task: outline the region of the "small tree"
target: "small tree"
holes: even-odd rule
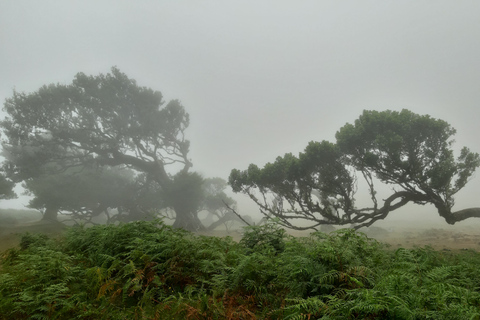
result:
[[[480,208],[472,208],[453,212],[454,195],[464,187],[480,163],[480,156],[466,148],[462,149],[457,159],[454,158],[452,147],[455,130],[445,121],[432,118],[427,115],[421,116],[407,110],[399,111],[366,111],[352,124],[347,124],[336,133],[336,143],[326,142],[310,142],[303,153],[297,157],[291,154],[276,158],[276,162],[267,164],[261,169],[252,164],[246,171],[232,170],[229,181],[234,191],[246,193],[267,217],[277,217],[284,226],[296,229],[315,228],[323,224],[355,224],[357,228],[369,226],[379,219],[384,219],[391,212],[402,207],[408,203],[425,204],[432,204],[449,225],[473,217],[480,217]],[[355,200],[358,175],[366,182],[372,205],[365,207],[357,207]],[[391,187],[391,195],[382,200],[378,199],[376,184],[381,183]],[[310,222],[304,228],[294,224],[295,218]]]
[[[142,186],[136,182],[133,171],[125,168],[106,168],[70,168],[63,172],[42,175],[28,180],[23,184],[26,190],[26,194],[34,196],[28,207],[40,210],[44,213],[44,220],[55,221],[59,212],[69,215],[73,220],[87,222],[103,213],[107,215],[107,222],[113,222],[117,219],[111,220],[110,209],[114,209],[118,212],[136,213],[135,205],[137,192]]]

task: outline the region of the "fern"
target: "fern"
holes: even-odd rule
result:
[[[328,307],[324,302],[316,297],[309,297],[311,298],[303,299],[298,298],[292,299],[287,299],[288,305],[284,308],[279,311],[284,319],[295,320],[305,320],[319,317],[324,314]]]
[[[341,230],[330,234],[316,233],[306,238],[286,237],[282,228],[272,225],[247,229],[245,240],[237,244],[230,238],[219,238],[199,236],[164,225],[161,221],[156,221],[87,228],[80,227],[70,228],[63,239],[52,239],[39,235],[24,235],[22,248],[11,249],[1,254],[0,277],[0,319],[266,319],[480,319],[480,274],[478,270],[480,254],[472,251],[438,252],[430,248],[400,249],[394,252],[385,250],[383,245],[354,230]]]

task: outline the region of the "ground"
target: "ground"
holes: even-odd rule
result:
[[[480,252],[480,219],[472,219],[459,225],[451,226],[445,223],[437,223],[433,224],[428,221],[394,221],[388,222],[380,221],[369,229],[360,229],[369,236],[385,243],[389,244],[391,249],[396,249],[401,247],[410,248],[417,246],[421,247],[427,245],[432,247],[436,250],[451,250],[472,249]],[[60,235],[64,228],[61,224],[51,224],[38,221],[42,216],[33,214],[30,219],[25,219],[22,215],[22,219],[0,219],[0,252],[18,245],[22,234],[26,232],[35,233],[41,232],[54,236]],[[239,241],[242,235],[242,229],[226,231],[219,226],[218,230],[208,232],[198,233],[203,235],[224,237],[225,236],[231,236],[234,240]],[[294,236],[308,236],[309,231],[302,232],[288,229],[288,233]],[[16,216],[21,216],[17,212]]]
[[[472,249],[480,252],[480,219],[473,220],[453,226],[440,222],[433,224],[428,221],[394,221],[388,222],[380,221],[373,226],[367,229],[358,230],[365,233],[369,236],[389,245],[391,249],[404,248],[412,248],[416,246],[430,246],[436,250],[451,250]],[[230,236],[238,242],[241,238],[241,230],[236,230],[228,232],[221,230],[216,230],[206,233],[199,233],[203,235],[220,236]],[[294,236],[308,236],[311,231],[303,231],[287,230],[288,233]]]

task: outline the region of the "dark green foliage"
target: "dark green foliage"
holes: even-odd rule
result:
[[[269,218],[276,217],[283,226],[294,229],[317,229],[324,224],[345,225],[354,224],[356,228],[369,226],[378,220],[386,218],[389,213],[409,203],[433,205],[449,225],[473,217],[480,217],[480,208],[470,208],[459,211],[452,211],[454,204],[454,195],[462,189],[480,164],[480,155],[464,147],[457,158],[454,157],[453,138],[455,131],[447,122],[424,115],[419,115],[405,109],[399,112],[388,110],[382,112],[365,110],[353,124],[346,123],[336,134],[336,142],[310,142],[298,156],[288,153],[261,168],[253,164],[243,171],[235,169],[231,171],[229,182],[234,192],[241,192],[249,196],[259,207],[262,213]],[[355,202],[359,178],[367,185],[366,194],[372,201],[362,208]],[[381,197],[377,194],[381,183],[393,190],[389,196]],[[300,220],[304,222],[301,226],[295,222]]]
[[[258,226],[249,226],[244,228],[245,232],[241,241],[240,242],[242,245],[251,251],[261,251],[268,248],[273,249],[276,253],[280,253],[284,251],[285,247],[285,242],[286,234],[285,230],[275,223],[268,223]]]
[[[15,183],[7,178],[4,174],[4,172],[0,173],[0,200],[3,200],[16,198],[17,195],[14,191]]]
[[[25,250],[32,246],[45,246],[48,239],[48,238],[49,237],[44,234],[31,234],[27,232],[27,233],[23,235],[20,242],[20,246],[22,250]]]
[[[350,229],[342,229],[330,234],[316,233],[307,238],[295,238],[285,235],[284,230],[273,224],[248,228],[242,241],[238,244],[231,239],[200,236],[164,225],[161,221],[154,221],[86,228],[76,227],[69,229],[64,238],[53,240],[41,235],[26,234],[22,239],[21,249],[11,249],[3,253],[0,268],[0,319],[480,319],[480,276],[478,272],[480,253],[469,251],[450,253],[438,252],[428,248],[387,250],[378,242]]]

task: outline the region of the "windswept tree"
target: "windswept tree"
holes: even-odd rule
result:
[[[480,156],[464,146],[456,160],[452,148],[455,131],[447,122],[424,115],[419,115],[407,110],[399,111],[366,111],[352,124],[347,124],[336,133],[336,144],[326,141],[309,143],[305,150],[297,156],[290,154],[277,158],[275,162],[266,164],[262,169],[252,163],[245,171],[232,170],[229,181],[234,191],[246,193],[267,217],[276,217],[285,226],[296,229],[315,228],[324,224],[335,224],[339,225],[354,224],[358,228],[371,225],[378,220],[386,218],[389,213],[409,203],[434,205],[440,215],[447,223],[452,224],[473,217],[480,217],[480,208],[471,208],[453,212],[454,195],[464,187],[480,163]],[[359,177],[365,181],[371,204],[367,206],[357,206],[355,199]],[[390,186],[391,194],[380,200],[377,191],[380,184]],[[307,221],[301,226],[294,222],[299,220]]]
[[[155,181],[163,193],[172,196],[182,192],[174,178],[179,172],[187,173],[192,164],[188,157],[189,141],[185,139],[185,131],[189,124],[189,116],[177,99],[164,104],[161,93],[145,87],[138,86],[135,80],[129,78],[116,68],[112,68],[111,73],[105,75],[89,76],[82,73],[77,74],[71,84],[53,84],[41,87],[38,91],[32,93],[14,92],[12,97],[6,100],[4,107],[7,116],[1,124],[5,134],[3,145],[8,157],[4,165],[9,177],[16,181],[25,181],[43,175],[46,167],[53,168],[59,172],[78,167],[124,166],[145,173],[147,181]],[[198,219],[193,218],[187,207],[179,200],[171,203],[176,214],[175,226],[191,230],[203,228]]]

